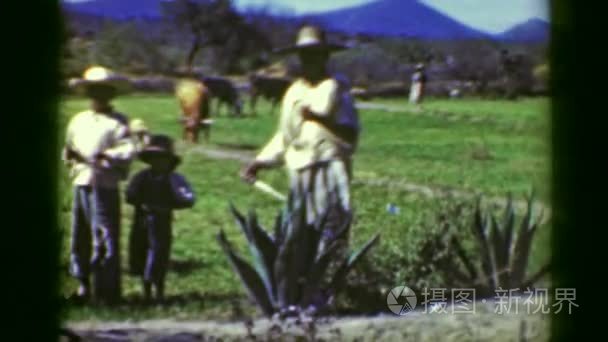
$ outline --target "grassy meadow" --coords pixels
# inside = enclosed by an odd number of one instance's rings
[[[472,99],[429,99],[418,111],[404,99],[373,100],[388,106],[404,108],[400,113],[377,110],[360,110],[363,129],[359,149],[355,157],[352,193],[356,219],[352,232],[352,244],[359,245],[377,232],[381,233],[380,243],[370,255],[371,262],[388,280],[387,287],[402,285],[409,280],[408,264],[415,259],[417,242],[428,232],[430,221],[445,198],[425,196],[402,185],[413,184],[436,189],[455,189],[468,193],[479,193],[491,197],[503,197],[510,191],[519,201],[535,187],[540,201],[548,204],[549,148],[548,99],[541,98],[512,101]],[[188,145],[179,141],[178,106],[171,95],[136,94],[114,100],[115,108],[133,118],[142,118],[153,132],[167,134],[175,138],[183,161],[178,170],[189,179],[198,197],[194,209],[176,212],[171,270],[167,279],[168,305],[145,307],[137,304],[141,291],[140,280],[123,273],[123,292],[128,304],[114,308],[78,307],[68,309],[65,314],[69,320],[143,319],[165,317],[180,319],[232,319],[240,310],[255,315],[256,309],[245,300],[244,291],[215,240],[218,231],[223,228],[246,256],[245,240],[227,209],[230,200],[242,211],[254,208],[266,227],[270,227],[281,203],[240,181],[238,173],[244,162],[228,156],[252,157],[271,136],[276,127],[278,113],[270,114],[270,104],[259,102],[258,117],[232,118],[225,115],[216,117],[209,144]],[[66,296],[77,288],[76,282],[68,276],[71,188],[66,169],[62,168],[60,205],[63,242],[61,258],[62,290]],[[534,270],[549,257],[549,225],[540,228],[533,248],[530,268]],[[79,98],[68,98],[62,103],[60,123],[62,137],[70,116],[87,108],[87,100]],[[133,209],[123,202],[122,235],[122,262],[126,271],[127,244]],[[260,173],[259,178],[286,192],[286,174],[280,169]],[[385,208],[389,202],[401,207],[398,215],[390,215]],[[138,161],[133,163],[132,174],[146,166]],[[231,152],[227,156],[216,151]]]

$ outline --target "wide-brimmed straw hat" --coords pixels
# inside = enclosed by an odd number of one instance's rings
[[[175,154],[173,140],[169,137],[165,135],[153,135],[150,139],[149,143],[138,155],[139,159],[146,163],[150,163],[150,159],[156,157],[160,156],[168,158],[174,163],[174,167],[181,163],[181,158]]]
[[[347,46],[334,43],[328,43],[325,32],[321,28],[310,25],[301,27],[298,33],[295,45],[276,49],[275,48],[274,53],[281,54],[289,54],[304,50],[319,51],[334,52],[347,49]]]
[[[113,71],[102,66],[92,66],[85,70],[82,78],[69,80],[69,86],[78,92],[84,92],[88,86],[97,85],[102,85],[114,88],[116,94],[122,94],[131,90],[132,84],[127,77],[118,75]]]

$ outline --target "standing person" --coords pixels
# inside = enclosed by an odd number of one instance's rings
[[[425,68],[424,64],[420,63],[416,65],[416,69],[411,78],[411,85],[409,97],[409,102],[417,105],[421,103],[425,94],[425,86],[427,81],[427,77],[425,72]]]
[[[63,157],[70,168],[74,189],[72,216],[71,255],[71,274],[80,281],[76,299],[87,300],[91,293],[100,301],[110,304],[118,302],[121,296],[120,259],[119,239],[120,235],[120,199],[118,187],[119,182],[127,177],[130,161],[135,151],[129,132],[128,121],[125,116],[116,112],[110,103],[117,95],[128,90],[130,84],[127,79],[118,76],[104,67],[96,66],[86,70],[82,79],[76,80],[70,84],[76,91],[81,92],[91,100],[90,108],[75,115],[68,124]],[[90,287],[90,276],[92,272],[94,286]]]
[[[143,217],[143,215],[140,208],[136,206],[128,241],[128,269],[130,274],[135,275],[140,275],[143,269],[145,261],[145,257],[147,246],[146,240],[147,236],[145,228],[139,218]],[[150,142],[151,136],[148,128],[142,119],[136,118],[131,121],[129,126],[135,147],[137,153],[141,152]]]
[[[507,49],[502,49],[500,57],[500,71],[502,78],[503,93],[507,99],[516,99],[518,95],[520,77],[518,77],[519,72],[521,68],[522,59],[520,55],[512,54]]]
[[[254,183],[259,170],[285,165],[289,176],[290,186],[289,207],[299,204],[306,206],[308,223],[312,223],[322,215],[329,213],[331,219],[337,220],[332,227],[339,226],[351,217],[350,183],[352,176],[352,157],[357,145],[359,130],[358,115],[349,92],[347,82],[342,78],[337,79],[329,74],[326,67],[330,54],[346,47],[327,42],[323,31],[313,26],[304,26],[299,30],[296,45],[278,51],[282,54],[295,53],[299,56],[303,74],[293,82],[286,92],[283,98],[280,118],[277,131],[255,159],[241,171],[241,176],[246,182]]]
[[[174,171],[181,161],[179,156],[175,155],[171,138],[164,135],[153,135],[150,144],[139,153],[139,158],[150,166],[134,176],[128,184],[126,195],[127,202],[136,207],[134,222],[140,226],[132,228],[143,230],[145,234],[143,253],[130,256],[136,259],[130,260],[131,274],[142,276],[145,300],[149,302],[152,297],[152,288],[154,287],[157,301],[162,302],[164,298],[165,278],[168,269],[172,238],[172,211],[176,209],[191,208],[196,200],[193,192],[185,177]]]
[[[137,153],[140,152],[149,143],[150,139],[150,133],[148,128],[145,123],[142,119],[136,118],[131,121],[129,125],[130,132],[133,138]]]

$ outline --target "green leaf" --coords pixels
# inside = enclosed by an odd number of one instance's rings
[[[275,311],[267,291],[261,278],[254,268],[249,265],[244,259],[234,252],[234,250],[230,243],[227,239],[223,230],[220,230],[216,238],[229,260],[234,270],[239,276],[249,295],[258,305],[266,316],[270,317]]]
[[[323,278],[327,272],[331,261],[335,259],[339,244],[334,244],[320,254],[307,275],[305,284],[302,293],[302,305],[307,306],[313,304],[313,300],[321,291]]]
[[[512,194],[508,192],[508,197],[504,215],[503,220],[503,228],[504,232],[503,239],[504,244],[502,249],[503,253],[502,259],[509,260],[511,256],[512,252],[512,247],[513,237],[515,230],[515,212],[514,210]]]
[[[479,197],[476,204],[472,229],[474,235],[477,239],[479,245],[481,257],[481,264],[483,273],[484,273],[481,279],[489,281],[488,287],[493,289],[496,288],[496,284],[494,280],[493,264],[494,264],[493,258],[490,252],[490,248],[487,235],[488,227],[488,221],[481,208],[481,197]]]
[[[377,234],[365,244],[358,250],[352,253],[348,259],[346,259],[338,269],[332,280],[330,289],[334,294],[338,292],[341,288],[345,280],[347,274],[366,253],[379,241],[380,236],[377,232]]]
[[[278,250],[271,238],[267,233],[258,223],[256,214],[252,211],[249,215],[249,220],[248,224],[251,237],[249,243],[249,247],[252,254],[255,266],[258,272],[262,277],[269,294],[270,298],[274,300],[276,297],[276,291],[274,279],[274,264],[277,256]]]
[[[232,203],[231,201],[229,204],[230,210],[233,215],[236,219],[237,223],[245,235],[248,241],[251,239],[251,233],[247,224],[247,222],[244,216],[236,209]]]
[[[509,285],[503,282],[505,280],[504,276],[506,272],[505,271],[507,268],[507,260],[503,258],[504,254],[504,240],[502,234],[500,225],[494,215],[490,212],[491,224],[491,232],[490,236],[492,249],[492,253],[490,253],[493,263],[493,271],[492,276],[495,282],[498,286],[508,287]]]
[[[532,203],[533,197],[531,196],[528,201],[527,210],[524,218],[521,223],[517,238],[515,243],[512,264],[511,263],[513,286],[523,283],[526,274],[526,270],[530,254],[531,245],[533,237],[538,225],[538,222],[532,222]]]

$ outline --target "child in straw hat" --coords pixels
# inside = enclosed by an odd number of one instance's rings
[[[174,171],[182,160],[174,152],[172,139],[164,135],[153,135],[149,144],[139,154],[139,158],[150,166],[134,176],[128,184],[126,195],[127,202],[136,207],[133,229],[139,229],[145,231],[145,238],[141,241],[133,244],[145,245],[138,253],[130,256],[136,259],[130,260],[131,274],[142,276],[144,295],[147,302],[151,301],[153,287],[156,295],[155,299],[160,302],[164,300],[165,278],[168,268],[172,238],[172,210],[192,207],[195,202],[195,196],[185,177]]]

